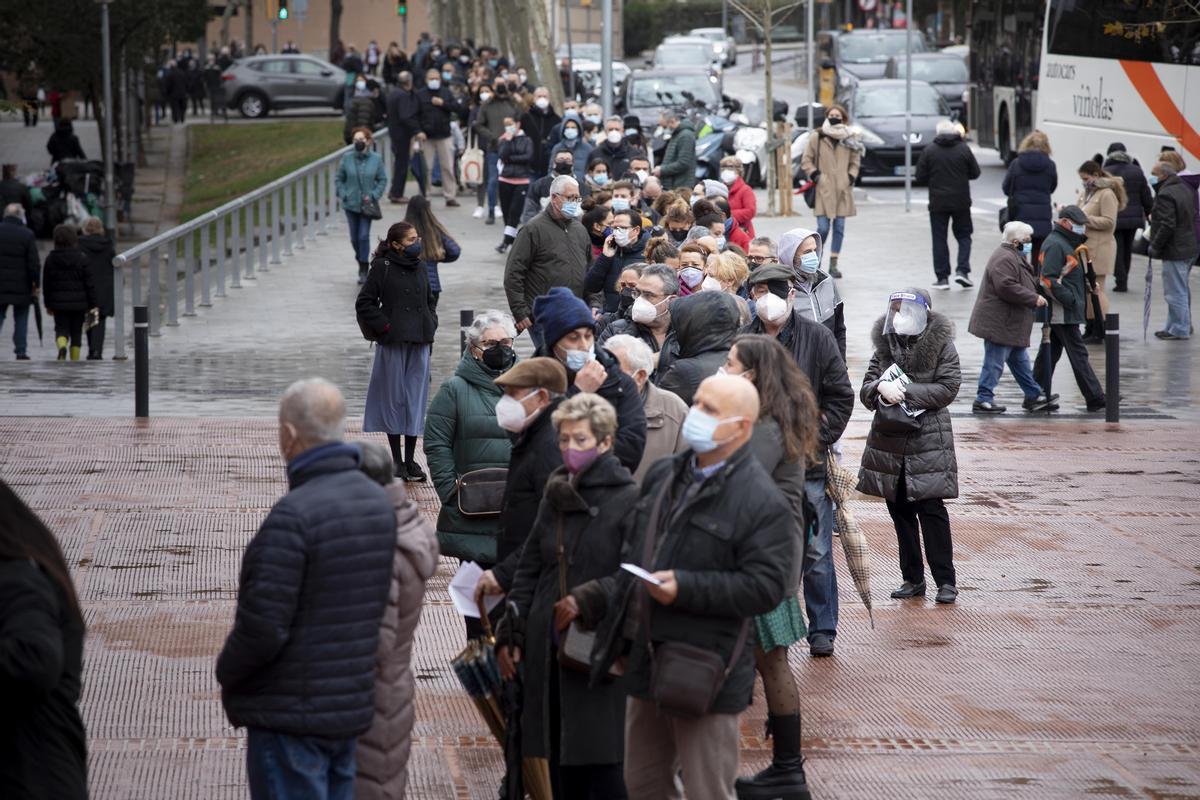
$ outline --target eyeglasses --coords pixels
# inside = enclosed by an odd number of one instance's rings
[[[770,256],[747,256],[746,258],[747,262],[755,265],[760,266],[770,260]]]
[[[631,226],[612,226],[611,228],[614,232],[619,231],[623,231],[627,232],[633,229]]]
[[[572,195],[561,195],[565,202],[577,202],[581,200],[581,195],[577,194]]]
[[[634,288],[632,294],[635,299],[640,298],[644,298],[653,303],[657,301],[657,299],[663,297],[662,294],[644,291]]]
[[[487,350],[497,346],[512,347],[514,339],[510,338],[506,338],[499,340],[484,340],[479,343],[478,347],[482,350]]]

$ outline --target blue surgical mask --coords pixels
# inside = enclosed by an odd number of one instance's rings
[[[816,250],[801,254],[800,267],[803,272],[808,274],[812,274],[818,271],[820,264],[820,257]]]
[[[407,246],[403,250],[403,254],[411,258],[418,258],[421,253],[422,245],[419,240]]]
[[[1072,224],[1072,231],[1077,234],[1081,235],[1085,233],[1086,229],[1086,225],[1076,224]]]
[[[1028,260],[1032,257],[1032,242],[1026,242],[1022,244],[1022,250],[1024,257]]]
[[[563,215],[569,218],[577,218],[580,214],[580,201],[572,201],[570,202],[564,202],[561,209]]]
[[[579,129],[572,127],[568,128],[563,128],[563,137],[569,141],[577,139],[579,135]]]
[[[598,185],[602,186],[608,184],[608,176],[605,172],[600,174],[595,174],[593,177],[593,181]]]
[[[454,76],[454,72],[442,72],[442,77],[446,82],[450,82]]]
[[[726,243],[726,237],[720,236],[716,238],[717,244],[719,250],[724,250]]]
[[[587,364],[591,362],[595,357],[593,352],[589,350],[565,350],[565,365],[567,369],[577,373],[580,370]]]
[[[698,453],[707,453],[718,448],[728,440],[716,441],[714,437],[717,428],[724,422],[730,422],[742,419],[740,416],[721,420],[692,406],[682,426],[681,433],[691,448]]]
[[[628,210],[630,207],[630,203],[629,199],[623,198],[614,198],[612,200],[612,210],[615,212]]]
[[[1149,186],[1156,186],[1159,182],[1158,176],[1151,174],[1148,178]]]

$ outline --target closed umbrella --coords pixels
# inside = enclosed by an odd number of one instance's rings
[[[835,503],[835,527],[841,540],[846,562],[859,594],[868,612],[871,627],[874,628],[870,583],[869,549],[866,538],[853,516],[847,502],[857,483],[855,476],[847,470],[832,456],[826,459],[826,493]]]
[[[1150,323],[1152,296],[1152,282],[1153,278],[1152,259],[1148,258],[1143,301],[1143,341],[1147,341],[1148,328]]]
[[[35,295],[33,305],[34,309],[35,321],[40,345],[43,341],[43,319],[40,301],[40,299]]]

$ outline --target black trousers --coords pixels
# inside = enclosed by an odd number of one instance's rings
[[[956,267],[957,272],[965,275],[970,273],[971,238],[973,231],[973,224],[969,207],[949,212],[929,211],[935,274],[938,279],[949,278],[951,270],[949,249],[946,238],[948,226],[956,239],[958,248]]]
[[[394,158],[394,164],[392,182],[390,189],[389,196],[395,198],[405,197],[406,187],[410,165],[411,143],[412,139],[411,134],[405,134],[393,140],[392,147]]]
[[[86,315],[86,311],[56,311],[54,317],[55,337],[67,337],[71,347],[81,347],[83,325]]]
[[[1132,247],[1136,229],[1118,229],[1113,232],[1116,239],[1115,286],[1119,288],[1126,288],[1131,265]]]
[[[1090,405],[1105,400],[1103,390],[1088,360],[1088,352],[1078,325],[1051,324],[1049,352],[1045,343],[1040,346],[1034,365],[1035,376],[1045,393],[1049,394],[1051,388],[1047,383],[1047,369],[1045,359],[1050,358],[1049,374],[1052,375],[1064,350],[1066,351],[1076,381],[1081,393]]]
[[[514,231],[511,235],[506,231],[506,236],[510,235],[515,238],[515,229],[519,226],[529,184],[514,184],[499,182],[498,187],[499,200],[506,229],[512,227]]]
[[[580,765],[563,765],[559,763],[559,743],[561,739],[561,721],[563,712],[560,701],[559,674],[556,651],[552,646],[550,651],[549,688],[550,706],[549,713],[551,753],[550,770],[552,789],[554,800],[626,800],[628,796],[623,777],[623,763]],[[571,714],[571,710],[567,708],[566,713]]]
[[[172,119],[173,123],[181,123],[185,121],[188,104],[188,99],[186,96],[181,98],[171,98],[170,103]]]
[[[106,317],[101,314],[98,324],[93,327],[86,332],[88,344],[88,358],[100,359],[102,356],[106,330]]]
[[[912,501],[906,499],[907,491],[905,476],[902,471],[897,487],[897,500],[885,502],[893,520],[898,540],[900,566],[903,580],[916,584],[924,581],[924,564],[922,560],[921,541],[923,536],[925,557],[935,582],[939,587],[946,584],[957,585],[953,561],[951,532],[948,514],[943,499],[931,499]]]

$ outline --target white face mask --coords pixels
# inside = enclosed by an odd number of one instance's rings
[[[426,84],[429,89],[435,91],[440,90],[441,83],[440,79],[429,79]]]
[[[644,184],[647,179],[649,175],[649,172],[645,170],[638,170],[635,174],[638,179],[640,184]]]
[[[550,103],[548,98],[543,97],[535,98],[535,105],[540,109],[544,109],[548,108]]]
[[[631,309],[631,317],[634,322],[642,324],[648,324],[653,322],[657,319],[659,314],[657,306],[643,297],[637,297],[634,302]]]
[[[621,246],[625,246],[629,243],[631,230],[614,230],[614,239],[617,245]]]
[[[578,138],[579,134],[578,129],[573,127],[569,128],[563,128],[563,137],[569,141]]]
[[[762,321],[774,324],[780,323],[788,313],[788,302],[773,293],[768,293],[756,300],[756,314]]]
[[[727,185],[731,185],[737,178],[737,173],[732,170],[721,170],[720,177],[721,181]]]
[[[924,328],[923,322],[919,319],[919,315],[913,311],[909,310],[908,304],[902,304],[900,310],[894,315],[892,323],[896,333],[900,335],[916,335],[922,332]]]
[[[621,143],[623,136],[620,130],[610,130],[604,135],[609,143],[615,145]]]
[[[711,276],[706,276],[701,284],[700,291],[722,291],[723,287],[718,280]]]
[[[500,398],[496,405],[495,410],[497,422],[500,427],[513,433],[520,433],[526,426],[529,418],[525,411],[523,400],[533,395],[528,395],[520,401],[506,394]]]
[[[487,102],[491,99],[492,95],[491,93],[481,92],[479,96],[481,102]]]

